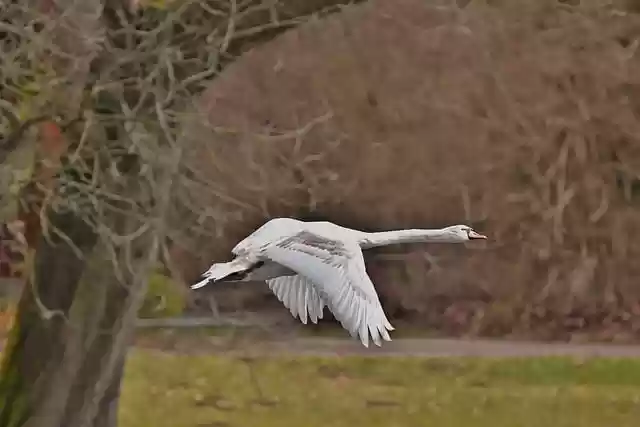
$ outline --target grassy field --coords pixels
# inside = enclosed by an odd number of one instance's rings
[[[640,419],[640,362],[632,359],[593,359],[581,361],[562,358],[501,359],[474,359],[364,358],[274,357],[249,361],[227,356],[187,356],[148,350],[136,350],[130,355],[121,405],[121,427],[208,427],[245,426],[249,427],[384,426],[435,426],[610,427],[637,426]]]

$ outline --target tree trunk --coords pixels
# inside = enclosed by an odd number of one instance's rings
[[[100,403],[97,416],[93,427],[114,427],[117,425],[118,407],[119,403],[121,382],[124,372],[126,359],[126,355],[122,355],[108,387],[103,398]]]
[[[42,237],[36,249],[36,257],[34,265],[34,276],[24,289],[19,303],[15,321],[6,346],[0,378],[0,426],[11,427],[24,425],[32,414],[32,410],[39,402],[44,401],[49,390],[51,379],[59,368],[64,355],[66,336],[69,332],[66,320],[86,264],[66,242],[55,241],[49,242]],[[96,235],[75,217],[70,216],[57,218],[53,223],[69,236],[83,253],[90,254],[96,243]]]
[[[130,301],[135,289],[120,285],[115,276],[109,273],[112,266],[93,230],[73,214],[58,215],[49,213],[52,224],[73,241],[74,247],[61,238],[42,238],[37,248],[33,282],[25,289],[18,308],[17,318],[9,339],[0,379],[0,426],[7,427],[81,427],[112,427],[116,425],[117,407],[120,385],[125,359],[125,348],[132,330],[124,321],[136,307]],[[87,255],[80,259],[78,252]]]

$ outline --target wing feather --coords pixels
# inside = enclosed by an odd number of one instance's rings
[[[361,250],[357,243],[330,239],[307,231],[302,231],[265,247],[261,253],[265,257],[295,271],[306,279],[333,313],[337,320],[353,335],[359,335],[363,345],[368,346],[369,335],[376,345],[380,345],[382,340],[391,340],[387,331],[393,329],[386,317],[373,284],[367,274]],[[288,286],[292,288],[303,288],[299,286]],[[293,305],[293,300],[287,302]]]
[[[302,276],[297,275],[285,276],[267,280],[268,286],[276,296],[291,313],[294,318],[299,317],[303,324],[307,324],[307,313],[313,323],[317,323],[318,319],[322,319],[322,312],[325,304],[312,284]]]

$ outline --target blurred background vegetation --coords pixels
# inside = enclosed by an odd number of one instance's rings
[[[197,335],[197,344],[175,331],[139,334],[137,343],[154,341],[153,350],[136,349],[128,366],[120,422],[125,427],[176,425],[193,426],[277,425],[396,425],[589,426],[638,424],[640,367],[636,361],[545,359],[504,361],[297,357],[269,359],[255,349],[262,340],[285,337],[287,328],[299,324],[264,286],[231,286],[194,294],[187,288],[213,260],[226,260],[233,245],[268,218],[280,216],[327,220],[358,229],[431,228],[466,222],[492,238],[484,247],[392,247],[365,253],[367,267],[399,336],[411,334],[427,336],[526,338],[572,341],[637,342],[640,331],[640,224],[638,216],[640,189],[640,2],[631,0],[462,0],[458,1],[372,0],[324,18],[321,13],[298,20],[298,9],[283,12],[270,24],[255,30],[251,12],[273,13],[271,2],[244,10],[250,2],[206,0],[150,0],[137,2],[136,32],[155,35],[146,57],[166,60],[179,94],[159,92],[173,109],[190,113],[171,117],[185,148],[170,215],[166,247],[147,281],[147,294],[137,316],[145,319],[210,314],[214,305],[223,317],[240,312],[259,313],[258,320],[276,314],[278,327],[255,330],[236,356],[224,352],[240,340],[233,330],[209,329]],[[72,103],[58,94],[52,72],[28,55],[3,62],[2,104],[10,105],[19,120]],[[3,278],[0,284],[0,330],[11,327],[24,273],[31,268],[33,253],[20,243],[20,226],[10,227],[2,234]],[[35,160],[48,156],[32,134],[1,166],[1,221],[11,226],[19,215],[18,194],[33,177]],[[123,81],[144,80],[156,64],[128,62],[114,73]],[[230,27],[220,28],[218,17],[239,16],[233,37],[244,41],[242,52],[224,41]],[[132,140],[153,139],[156,128],[146,124],[126,129]],[[202,351],[222,336],[226,347],[215,346],[215,355],[176,354]],[[304,331],[318,332],[335,324],[329,315],[319,326],[306,325]],[[108,110],[114,100],[98,98],[92,108]],[[20,61],[29,65],[30,75],[16,78]],[[264,44],[276,31],[294,28]],[[320,9],[299,1],[298,8]]]
[[[367,255],[367,265],[380,291],[384,306],[394,320],[455,335],[526,336],[567,339],[584,335],[597,340],[634,340],[640,327],[640,297],[637,285],[640,227],[636,218],[640,181],[638,78],[638,21],[636,1],[503,1],[435,2],[404,0],[396,2],[374,1],[328,18],[311,22],[243,55],[208,87],[195,108],[199,114],[184,118],[188,143],[185,166],[201,185],[185,181],[178,204],[206,214],[192,214],[176,208],[176,230],[169,253],[175,264],[173,277],[153,276],[142,317],[176,315],[194,307],[185,289],[214,258],[226,259],[233,244],[267,218],[280,215],[327,219],[352,227],[373,230],[407,227],[435,227],[464,221],[492,236],[492,242],[480,251],[443,247],[390,248]],[[139,3],[150,23],[178,10],[195,25],[205,24],[198,17],[199,2],[151,1]],[[25,143],[8,164],[4,188],[15,193],[29,175],[34,146]],[[282,309],[268,292],[247,295],[247,309]],[[22,86],[23,105],[41,103],[46,96],[33,81]],[[15,216],[15,200],[9,197],[3,207],[5,223]],[[168,40],[167,45],[182,48],[184,40]],[[216,302],[225,310],[225,297]]]

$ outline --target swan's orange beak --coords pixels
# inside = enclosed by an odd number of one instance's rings
[[[481,240],[486,240],[487,238],[486,236],[478,233],[473,230],[469,230],[468,234],[468,238],[471,240],[478,240],[483,239]]]

